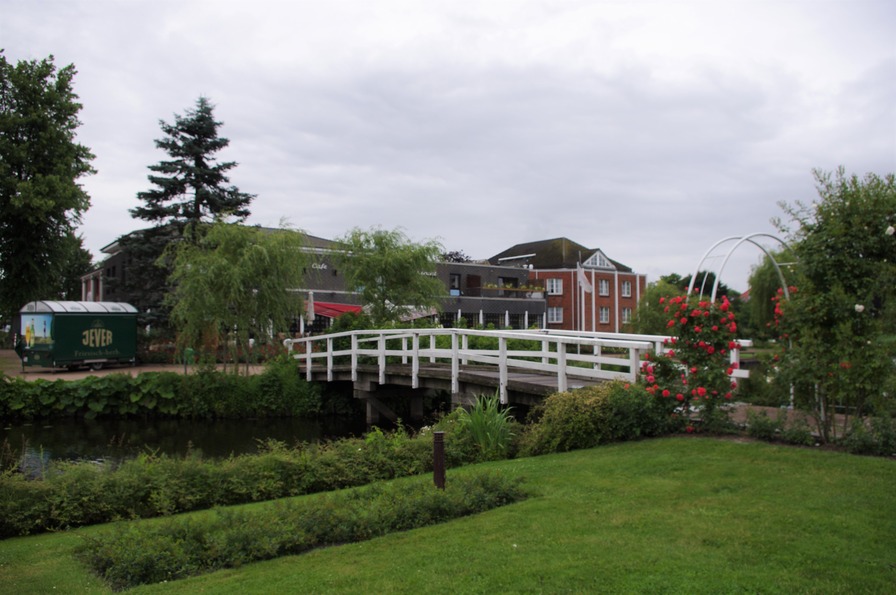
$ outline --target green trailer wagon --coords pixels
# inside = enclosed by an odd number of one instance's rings
[[[20,311],[21,321],[21,332],[16,344],[16,351],[22,361],[22,366],[36,366],[56,368],[76,368],[86,366],[98,369],[107,364],[134,364],[136,355],[137,323],[137,310],[129,304],[117,302],[98,302],[52,301],[47,300],[27,303]]]

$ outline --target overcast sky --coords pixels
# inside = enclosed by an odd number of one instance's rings
[[[388,1],[376,0],[299,2],[204,0],[0,0],[0,45],[11,62],[55,55],[57,66],[76,65],[75,89],[83,106],[78,140],[94,151],[97,174],[82,180],[93,202],[79,229],[93,255],[121,234],[147,225],[129,216],[138,192],[149,189],[147,166],[167,157],[153,145],[161,135],[159,119],[170,122],[207,95],[230,145],[218,158],[238,162],[230,181],[256,197],[249,222],[276,227],[282,219],[314,235],[333,239],[354,227],[402,228],[415,240],[438,239],[448,249],[485,259],[517,243],[564,236],[608,255],[653,279],[670,272],[689,273],[718,239],[776,232],[769,219],[782,214],[777,201],[810,201],[816,196],[812,168],[883,174],[896,170],[896,3],[891,0],[647,1]],[[742,291],[760,250],[744,244],[725,267],[721,280]],[[715,269],[723,259],[714,257],[704,268]]]

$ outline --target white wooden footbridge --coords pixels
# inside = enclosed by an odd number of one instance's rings
[[[450,391],[453,404],[468,404],[481,394],[498,394],[502,403],[534,404],[550,394],[617,379],[633,382],[637,380],[644,354],[649,351],[663,353],[665,336],[546,330],[479,330],[438,328],[434,329],[398,329],[353,331],[286,340],[284,344],[303,369],[307,380],[322,382],[352,382],[355,398],[366,399],[368,422],[375,423],[381,415],[391,418],[396,416],[378,398],[379,394],[398,391],[412,399],[412,414],[422,414],[422,394],[429,389]],[[739,350],[731,350],[731,361],[739,364]],[[745,376],[746,372],[736,367],[734,376]],[[739,341],[742,346],[749,346],[750,341]]]

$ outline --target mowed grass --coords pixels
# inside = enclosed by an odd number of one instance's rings
[[[585,451],[480,465],[523,477],[534,494],[528,501],[441,525],[261,563],[185,580],[133,589],[134,593],[496,593],[514,592],[735,593],[891,593],[896,591],[896,461],[833,452],[709,438],[681,437],[607,446]],[[70,554],[84,532],[97,533],[103,526],[58,534],[0,541],[0,593],[107,592],[103,584],[76,563]],[[447,480],[466,471],[450,470]]]

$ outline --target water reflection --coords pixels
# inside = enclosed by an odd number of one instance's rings
[[[250,420],[101,420],[63,419],[19,425],[7,425],[0,429],[0,445],[5,441],[9,448],[23,457],[23,467],[32,471],[43,468],[52,461],[65,460],[121,460],[145,451],[181,457],[191,451],[212,458],[224,458],[233,455],[258,452],[259,441],[274,439],[290,445],[303,441],[314,441],[361,434],[367,430],[363,419],[328,419],[316,420],[285,418]]]

